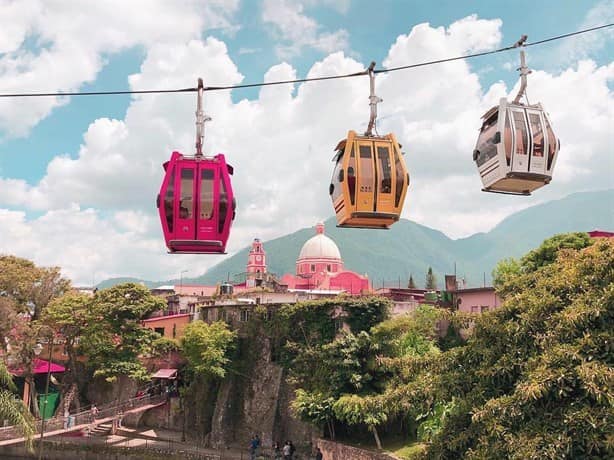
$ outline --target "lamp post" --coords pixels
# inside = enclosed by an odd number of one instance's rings
[[[47,370],[45,390],[42,412],[41,417],[41,430],[39,443],[38,460],[42,460],[43,442],[45,426],[45,416],[48,399],[50,377],[51,371],[52,348],[53,342],[53,336],[51,335],[48,339],[48,351]],[[36,348],[41,347],[38,349],[42,351],[42,346],[39,342],[35,348],[35,354],[36,352]]]

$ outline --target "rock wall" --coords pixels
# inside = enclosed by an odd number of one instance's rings
[[[258,433],[264,448],[270,448],[275,441],[282,442],[288,438],[298,445],[309,444],[316,433],[310,426],[296,419],[292,415],[289,405],[294,391],[287,385],[283,368],[271,360],[271,349],[269,341],[265,339],[259,339],[255,341],[242,341],[240,347],[245,348],[239,352],[244,364],[240,373],[236,373],[225,380],[219,389],[211,426],[210,445],[216,448],[223,446],[247,446],[252,436]]]
[[[321,439],[317,439],[316,446],[320,448],[323,454],[323,460],[399,460],[395,457],[384,453],[370,451],[346,445],[328,440]]]

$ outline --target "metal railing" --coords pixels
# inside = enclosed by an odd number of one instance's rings
[[[74,427],[86,425],[96,425],[106,420],[122,417],[124,412],[134,411],[139,408],[148,405],[164,403],[168,397],[164,394],[157,395],[145,395],[133,398],[123,401],[116,401],[100,406],[95,415],[91,408],[75,413],[53,417],[45,421],[45,433],[62,430],[70,431]],[[0,441],[23,437],[23,432],[18,426],[9,426],[0,428]],[[39,436],[41,427],[40,419],[36,423],[34,437]]]

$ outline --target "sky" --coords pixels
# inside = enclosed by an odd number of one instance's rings
[[[194,88],[200,76],[209,87],[351,73],[363,70],[374,60],[381,69],[510,46],[526,33],[530,42],[614,21],[614,0],[591,1],[553,0],[483,1],[249,0],[102,0],[95,2],[64,0],[0,0],[0,93]],[[75,284],[88,285],[117,275],[156,280],[198,276],[227,256],[167,255],[155,202],[163,175],[162,164],[175,149],[190,155],[194,150],[196,93],[30,98],[0,98],[0,252],[27,258],[42,266],[59,266]],[[471,158],[482,114],[503,97],[513,98],[518,90],[518,51],[377,75],[376,92],[384,101],[378,106],[378,132],[394,132],[402,145],[412,180],[402,216],[457,238],[490,230],[507,216],[522,209],[577,192],[614,188],[614,27],[526,49],[530,69],[527,93],[531,103],[542,102],[562,144],[552,183],[527,198],[481,193],[481,181]],[[214,119],[205,127],[205,154],[224,153],[235,169],[232,183],[239,206],[227,249],[232,255],[258,237],[265,241],[309,226],[334,215],[328,192],[334,146],[351,130],[364,131],[368,121],[368,77],[205,93],[204,110]]]

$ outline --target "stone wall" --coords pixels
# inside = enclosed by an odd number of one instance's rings
[[[316,446],[320,448],[323,454],[323,460],[398,460],[397,458],[388,454],[361,449],[328,440],[320,439],[316,439]]]

